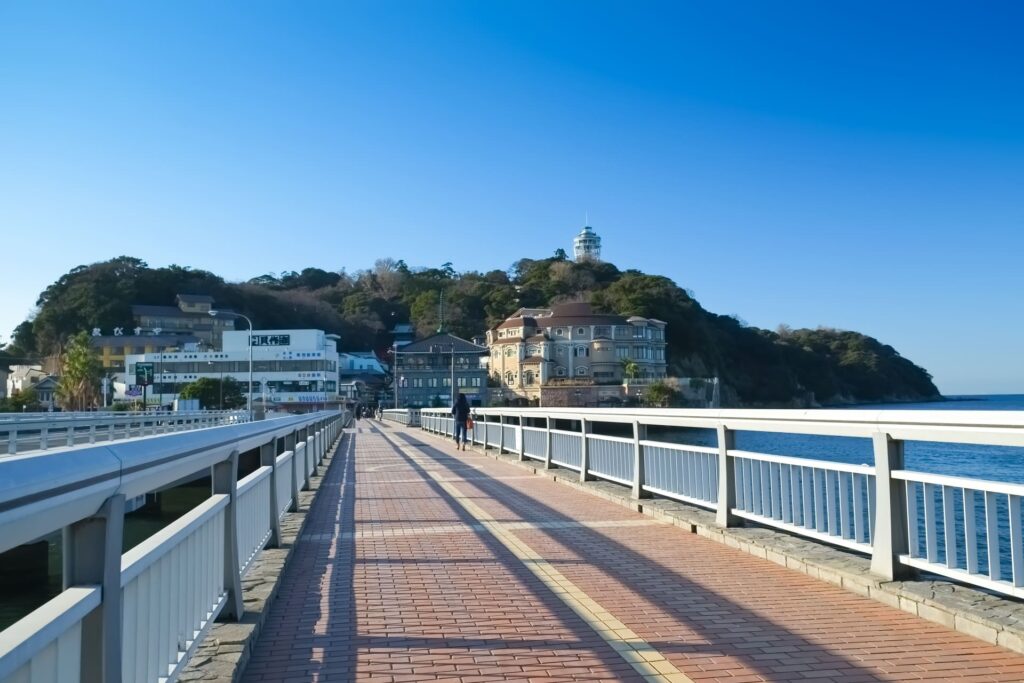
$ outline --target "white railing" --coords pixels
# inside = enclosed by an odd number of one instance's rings
[[[122,679],[133,681],[157,681],[175,673],[192,648],[220,613],[228,598],[224,578],[226,508],[229,503],[229,495],[216,495],[123,555],[121,575],[123,620]]]
[[[101,603],[101,586],[77,586],[64,591],[32,613],[0,633],[0,681],[54,681],[76,683],[82,679],[80,668],[82,645],[82,623]]]
[[[270,493],[272,466],[263,466],[238,482],[238,514],[237,518],[239,546],[240,573],[244,575],[253,560],[269,539],[272,533],[271,497]]]
[[[0,681],[173,681],[209,625],[219,616],[238,619],[242,614],[241,577],[264,546],[280,542],[280,518],[286,510],[294,510],[300,489],[308,487],[309,478],[350,419],[348,413],[322,412],[88,447],[67,448],[0,458],[0,552],[64,529],[64,592],[0,633]],[[206,501],[122,555],[125,501],[212,471],[213,493]],[[259,456],[259,468],[238,482],[238,459],[243,452]]]
[[[922,570],[1018,597],[1024,597],[1024,485],[911,471],[905,468],[904,443],[919,442],[1024,448],[1024,413],[976,411],[842,411],[621,409],[617,410],[561,408],[545,409],[490,408],[474,410],[473,442],[579,472],[580,479],[598,478],[630,486],[634,496],[660,495],[715,511],[719,526],[754,522],[869,555],[874,573],[891,579]],[[736,433],[757,432],[861,439],[875,464],[863,465],[749,451],[736,448]],[[648,438],[649,427],[713,430],[717,435],[715,447]],[[422,428],[434,434],[448,434],[450,420],[444,410],[422,409]]]
[[[247,422],[249,418],[246,411],[225,411],[168,412],[113,412],[109,413],[81,412],[15,414],[0,414],[0,442],[6,442],[8,456],[30,451],[69,447],[80,444],[92,444],[136,437],[177,432]]]
[[[382,411],[382,416],[384,420],[394,421],[407,426],[420,426],[420,417],[421,411],[417,409],[387,409]]]

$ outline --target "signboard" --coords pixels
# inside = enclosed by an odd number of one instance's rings
[[[290,334],[277,334],[275,335],[251,335],[251,346],[290,346]]]
[[[141,386],[148,386],[153,383],[154,375],[154,363],[137,363],[135,367],[135,384]]]
[[[143,393],[143,390],[141,386],[133,385],[128,385],[125,391],[125,396],[130,398],[141,397]]]

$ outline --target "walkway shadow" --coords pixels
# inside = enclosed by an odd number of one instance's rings
[[[654,609],[663,611],[702,636],[707,643],[689,643],[671,640],[649,640],[651,645],[664,653],[677,653],[707,657],[732,657],[768,680],[805,680],[813,671],[842,670],[843,676],[833,675],[837,680],[855,676],[858,681],[884,680],[875,669],[774,622],[733,602],[726,596],[706,587],[606,536],[594,529],[575,527],[571,529],[532,529],[546,535],[609,576],[641,593]],[[469,483],[520,516],[520,521],[575,521],[526,492],[512,487],[494,477]],[[465,462],[408,433],[392,432],[394,436],[415,448],[440,466],[454,470],[465,468]],[[792,673],[772,672],[766,668],[791,662],[805,665]],[[438,486],[438,493],[455,508],[462,507]],[[503,561],[521,564],[517,559],[499,553]],[[538,582],[530,585],[547,594],[548,589]],[[764,648],[771,648],[773,655],[765,657]],[[599,604],[604,596],[591,594]],[[410,460],[410,465],[420,471],[421,467]]]

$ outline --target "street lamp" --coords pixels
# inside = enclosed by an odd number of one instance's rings
[[[253,324],[251,320],[246,316],[242,314],[211,309],[208,314],[212,317],[216,317],[219,315],[244,319],[248,323],[249,327],[248,343],[249,349],[249,371],[247,401],[247,405],[249,421],[251,422],[253,418],[252,405],[252,396],[253,352],[252,340]]]
[[[212,360],[208,360],[207,364],[211,366],[217,365],[219,372],[219,409],[222,410],[224,409],[223,402],[223,366],[219,364],[215,364]]]

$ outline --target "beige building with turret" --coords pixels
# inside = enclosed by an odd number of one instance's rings
[[[667,373],[665,323],[659,320],[639,317],[626,317],[595,312],[588,303],[561,304],[550,309],[521,309],[486,334],[490,353],[489,366],[492,381],[500,385],[507,399],[522,399],[544,403],[547,393],[565,395],[567,387],[576,387],[562,403],[573,403],[573,394],[577,397],[576,403],[591,403],[622,398],[621,388],[624,378],[624,361],[635,361],[640,381],[666,378]],[[605,388],[600,391],[592,390],[582,391],[586,387]]]

